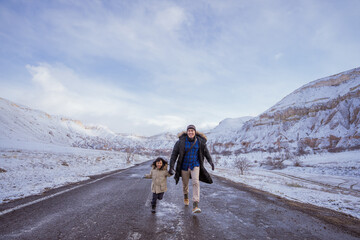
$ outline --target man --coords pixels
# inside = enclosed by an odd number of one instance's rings
[[[170,161],[170,168],[169,173],[174,175],[174,165],[177,160],[176,170],[174,178],[177,184],[181,175],[182,176],[184,199],[184,203],[187,207],[189,204],[189,199],[188,195],[189,191],[189,179],[191,174],[193,189],[193,213],[200,213],[201,209],[199,208],[200,194],[200,181],[211,184],[213,182],[210,175],[206,170],[204,166],[204,156],[207,160],[214,171],[214,165],[206,144],[207,139],[205,135],[196,131],[196,127],[193,125],[189,125],[186,132],[184,131],[178,134],[179,139],[176,143],[173,149]]]

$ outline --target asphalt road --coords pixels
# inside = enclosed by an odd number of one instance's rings
[[[152,215],[150,204],[152,194],[150,190],[151,180],[141,178],[144,174],[150,172],[150,161],[135,167],[84,183],[51,191],[41,196],[24,199],[0,206],[0,239],[360,239],[360,226],[359,221],[329,210],[293,203],[231,182],[221,178],[213,177],[214,183],[210,185],[201,183],[201,198],[200,205],[202,213],[192,215],[191,208],[183,205],[181,184],[175,185],[173,177],[168,179],[168,190],[165,194],[164,198],[158,205],[157,212]],[[6,209],[12,209],[19,208],[6,214]],[[36,200],[36,202],[27,206],[22,205]],[[42,200],[43,196],[48,199]]]

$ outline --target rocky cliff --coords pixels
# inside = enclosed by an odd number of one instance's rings
[[[268,110],[254,118],[248,117],[224,120],[215,128],[208,133],[208,145],[211,152],[215,154],[227,155],[254,152],[281,152],[285,151],[300,154],[328,151],[343,151],[355,149],[360,149],[360,134],[359,130],[360,114],[360,68],[351,70],[311,82],[294,91]],[[38,142],[85,148],[135,152],[152,155],[169,155],[177,139],[176,135],[168,133],[149,137],[145,137],[122,134],[117,134],[103,126],[88,126],[78,121],[56,116],[52,116],[46,113],[28,108],[0,98],[0,145],[12,141]]]
[[[257,151],[270,152],[290,151],[299,154],[327,151],[340,151],[356,149],[360,149],[360,134],[359,130],[360,114],[360,68],[355,69],[324,78],[311,82],[294,91],[268,110],[256,117],[246,122],[236,131],[232,135],[227,137],[227,142],[220,141],[216,138],[210,140],[212,146],[217,146],[218,152],[233,153],[245,153]]]

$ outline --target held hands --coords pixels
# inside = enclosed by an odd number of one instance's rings
[[[168,172],[170,175],[174,175],[174,171],[171,167]]]

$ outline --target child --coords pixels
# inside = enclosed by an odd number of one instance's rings
[[[163,159],[159,157],[151,164],[152,168],[150,174],[147,174],[143,177],[147,178],[151,178],[152,180],[151,189],[153,193],[152,202],[151,201],[152,209],[152,213],[155,213],[157,199],[161,200],[162,199],[164,194],[167,190],[167,177],[172,176],[168,173],[167,169],[168,163]]]

